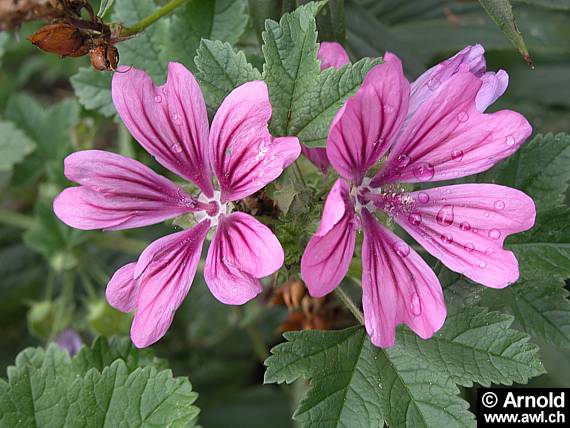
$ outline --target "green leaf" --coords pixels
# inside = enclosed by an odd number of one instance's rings
[[[381,426],[385,421],[390,427],[411,426],[475,426],[474,416],[467,411],[468,403],[459,398],[457,387],[445,373],[433,368],[429,359],[419,358],[418,344],[398,339],[396,347],[383,350],[372,345],[363,327],[359,326],[344,330],[324,332],[316,331],[292,332],[284,335],[288,342],[279,345],[272,349],[272,356],[266,360],[267,370],[265,376],[265,383],[290,383],[301,377],[310,380],[312,386],[301,401],[293,417],[304,427],[360,427]]]
[[[148,73],[157,83],[165,81],[167,60],[164,53],[163,43],[168,30],[168,23],[163,20],[159,20],[131,39],[117,44],[119,50],[121,63],[141,69]],[[114,21],[120,22],[126,26],[134,24],[156,11],[157,7],[153,0],[121,0],[115,4],[112,19]]]
[[[78,73],[71,77],[70,80],[80,104],[87,109],[97,111],[104,116],[109,117],[114,116],[116,112],[112,101],[111,90],[112,74],[99,72],[89,68],[81,68]]]
[[[197,72],[196,76],[200,83],[206,103],[210,111],[215,111],[219,106],[225,97],[234,89],[244,83],[261,78],[260,74],[252,65],[248,63],[243,51],[234,51],[230,44],[218,41],[202,40],[198,49],[195,61]]]
[[[107,13],[110,9],[115,1],[116,0],[101,0],[99,11],[98,10],[97,15],[98,17],[103,18]]]
[[[65,351],[52,344],[46,350],[29,348],[20,353],[16,359],[16,366],[8,368],[8,382],[0,379],[0,426],[59,426],[63,427],[94,426],[108,427],[115,426],[194,426],[199,410],[193,405],[197,396],[186,378],[174,378],[170,370],[159,370],[154,366],[130,367],[124,360],[119,358],[105,366],[89,367],[83,362],[79,364],[74,363],[76,357],[72,360]]]
[[[512,6],[510,0],[478,0],[481,4],[486,12],[520,53],[528,64],[532,66],[532,61],[524,40],[515,22],[515,18],[512,10]]]
[[[357,90],[369,69],[380,61],[364,59],[353,65],[348,65],[339,70],[328,69],[320,73],[320,64],[316,57],[318,49],[315,16],[321,4],[317,3],[310,3],[289,14],[285,14],[278,23],[270,20],[266,21],[266,30],[263,34],[264,43],[263,52],[266,60],[263,76],[268,85],[273,111],[270,127],[274,135],[297,135],[303,143],[311,147],[324,147],[330,123],[344,101]]]
[[[19,162],[35,148],[35,143],[29,138],[11,122],[5,121],[0,121],[0,172],[9,171],[13,165]]]
[[[183,63],[190,68],[194,69],[193,59],[200,45],[201,39],[218,40],[227,42],[231,45],[235,44],[244,31],[248,21],[248,16],[246,12],[246,4],[244,0],[213,0],[209,1],[199,0],[192,0],[185,6],[177,10],[173,16],[171,26],[169,31],[170,35],[168,48],[169,52],[169,57]]]
[[[568,292],[563,281],[557,281],[550,283],[523,281],[502,290],[490,290],[483,295],[482,303],[490,307],[500,309],[508,308],[513,314],[520,327],[528,333],[544,342],[563,348],[570,349],[570,300],[568,300]]]

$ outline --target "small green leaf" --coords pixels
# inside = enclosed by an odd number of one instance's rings
[[[110,9],[115,1],[116,0],[101,0],[100,6],[97,15],[98,17],[103,18],[107,13]]]
[[[261,78],[260,74],[252,65],[248,63],[243,51],[236,52],[229,44],[218,41],[206,40],[202,40],[198,49],[196,58],[194,60],[198,71],[196,76],[200,83],[206,103],[210,111],[215,111],[219,106],[225,97],[234,89],[244,83]]]
[[[80,104],[87,109],[97,111],[104,116],[109,117],[114,116],[116,112],[112,101],[111,92],[111,88],[112,74],[99,72],[89,68],[81,68],[78,73],[71,77],[70,80]]]
[[[26,134],[16,127],[14,123],[6,121],[0,121],[0,171],[9,171],[13,165],[19,162],[35,148],[35,144]]]
[[[494,21],[504,34],[508,38],[523,57],[528,64],[532,66],[532,61],[524,40],[516,24],[510,0],[479,0],[484,9],[489,16]]]

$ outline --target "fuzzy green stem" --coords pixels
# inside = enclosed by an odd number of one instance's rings
[[[148,27],[158,20],[186,2],[188,0],[172,0],[160,8],[159,8],[154,12],[150,15],[139,21],[131,26],[123,28],[120,33],[120,37],[127,37],[134,36]]]
[[[364,320],[362,312],[358,308],[351,299],[339,285],[335,290],[336,295],[349,310],[353,314],[360,324],[364,324]]]

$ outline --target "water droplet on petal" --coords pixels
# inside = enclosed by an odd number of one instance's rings
[[[445,233],[440,236],[440,240],[445,244],[449,244],[453,243],[453,236],[449,233]]]
[[[154,98],[154,101],[157,103],[161,103],[162,101],[162,97],[160,95],[156,95]]]
[[[495,240],[499,239],[501,235],[501,233],[499,230],[495,229],[490,229],[488,233],[489,238]]]
[[[427,85],[430,90],[434,91],[438,89],[441,83],[439,79],[435,78],[431,78],[433,79],[429,79]]]
[[[516,142],[515,138],[511,135],[508,135],[505,140],[507,146],[513,146]]]
[[[390,114],[394,112],[394,107],[390,105],[386,105],[382,107],[385,113]]]
[[[406,167],[409,164],[411,160],[410,157],[404,154],[402,154],[397,157],[398,166],[401,168],[402,168]]]
[[[458,150],[457,151],[453,151],[451,154],[451,158],[456,161],[460,161],[462,160],[464,155],[463,152],[464,151]]]
[[[498,210],[501,210],[505,208],[505,204],[504,201],[500,200],[498,200],[494,203],[494,207]]]
[[[492,248],[488,248],[485,252],[486,255],[490,255],[494,253],[494,249]]]
[[[418,213],[413,213],[408,216],[408,220],[411,224],[415,226],[419,226],[421,224],[422,220],[422,218],[420,214]]]
[[[420,316],[422,312],[422,304],[419,296],[416,292],[414,294],[411,301],[410,309],[413,315],[418,316]]]
[[[171,146],[171,150],[176,153],[181,153],[182,151],[182,146],[176,143]]]
[[[178,122],[180,119],[180,117],[178,113],[177,112],[173,112],[172,115],[172,119],[174,122]]]
[[[414,174],[417,179],[421,181],[426,181],[431,180],[434,176],[434,166],[429,163],[425,162],[421,162],[414,167]]]
[[[469,253],[473,251],[474,249],[475,248],[473,243],[469,242],[464,245],[464,247],[465,251],[469,252]]]
[[[383,144],[385,140],[385,138],[381,136],[380,136],[375,140],[374,145],[376,145]]]
[[[238,289],[236,286],[233,286],[232,288],[232,292],[237,293]]]
[[[424,192],[420,192],[418,195],[418,198],[419,202],[423,204],[427,204],[429,202],[429,198],[430,199],[428,194]]]
[[[410,248],[405,242],[399,241],[393,245],[393,248],[397,255],[404,258],[404,257],[408,256],[410,252]]]
[[[463,111],[460,111],[457,116],[457,120],[461,123],[462,123],[466,122],[469,118],[469,117],[467,113]]]
[[[461,222],[459,226],[460,230],[465,231],[469,231],[471,229],[471,225],[467,222]]]
[[[450,226],[454,221],[454,210],[453,206],[449,205],[444,205],[439,211],[436,216],[436,220],[440,225],[445,226]]]
[[[485,269],[487,267],[487,263],[484,261],[482,261],[479,265],[479,266],[481,269]]]
[[[487,217],[491,216],[490,215],[489,212],[484,212],[484,216]]]

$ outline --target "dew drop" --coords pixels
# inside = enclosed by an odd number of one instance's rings
[[[422,220],[422,218],[420,214],[418,213],[413,213],[409,215],[408,218],[409,223],[410,223],[415,226],[419,226],[421,224]]]
[[[453,238],[451,234],[450,233],[446,233],[441,235],[440,236],[440,240],[445,244],[449,244],[453,243]]]
[[[154,98],[154,101],[157,103],[161,103],[162,101],[162,97],[160,95],[156,95]]]
[[[479,266],[481,269],[485,269],[487,267],[487,263],[484,261],[482,261],[479,265]]]
[[[473,248],[475,248],[473,243],[469,242],[464,245],[465,252],[466,251],[470,253],[475,249]]]
[[[428,194],[424,192],[420,192],[418,195],[418,201],[423,204],[427,204],[429,202],[430,198]]]
[[[171,150],[176,153],[181,153],[182,151],[182,146],[176,143],[171,146]]]
[[[499,239],[501,235],[501,233],[499,230],[495,229],[490,229],[488,233],[489,238],[495,240]]]
[[[460,161],[462,160],[464,155],[463,151],[460,150],[456,150],[451,153],[451,158],[456,161]]]
[[[511,135],[508,135],[505,140],[507,146],[513,146],[516,142],[515,138]]]
[[[459,226],[460,230],[465,231],[469,231],[471,229],[471,225],[467,222],[461,222]]]
[[[410,247],[404,242],[401,241],[396,243],[393,246],[393,248],[397,255],[398,255],[403,258],[409,255],[410,251]]]
[[[487,217],[491,216],[490,215],[489,212],[484,212],[484,216]]]
[[[237,293],[238,289],[236,286],[233,286],[232,288],[232,292]]]
[[[420,316],[422,312],[422,304],[419,296],[416,292],[414,294],[411,301],[410,309],[413,315],[416,316]]]
[[[457,116],[457,120],[461,123],[462,123],[466,122],[469,118],[469,117],[467,113],[463,111],[460,111]]]
[[[382,107],[385,113],[390,114],[394,112],[394,107],[390,105],[386,105]]]
[[[417,179],[421,181],[426,181],[431,180],[434,176],[434,167],[430,163],[424,162],[420,163],[414,167],[414,174]]]
[[[439,211],[436,216],[436,220],[440,225],[445,226],[450,226],[454,221],[454,210],[453,206],[449,205],[444,205]]]
[[[486,255],[490,255],[494,253],[494,249],[492,248],[488,248],[485,252]]]
[[[172,115],[172,119],[174,122],[178,122],[180,118],[179,114],[177,112],[173,112]]]
[[[498,200],[494,203],[494,207],[498,210],[501,210],[505,208],[505,204],[504,201],[500,200]]]
[[[433,79],[429,79],[427,85],[430,90],[434,91],[438,89],[441,83],[439,79],[435,78],[431,78]]]
[[[398,165],[400,168],[404,168],[405,167],[409,164],[411,160],[410,157],[404,154],[400,154],[397,159]]]

